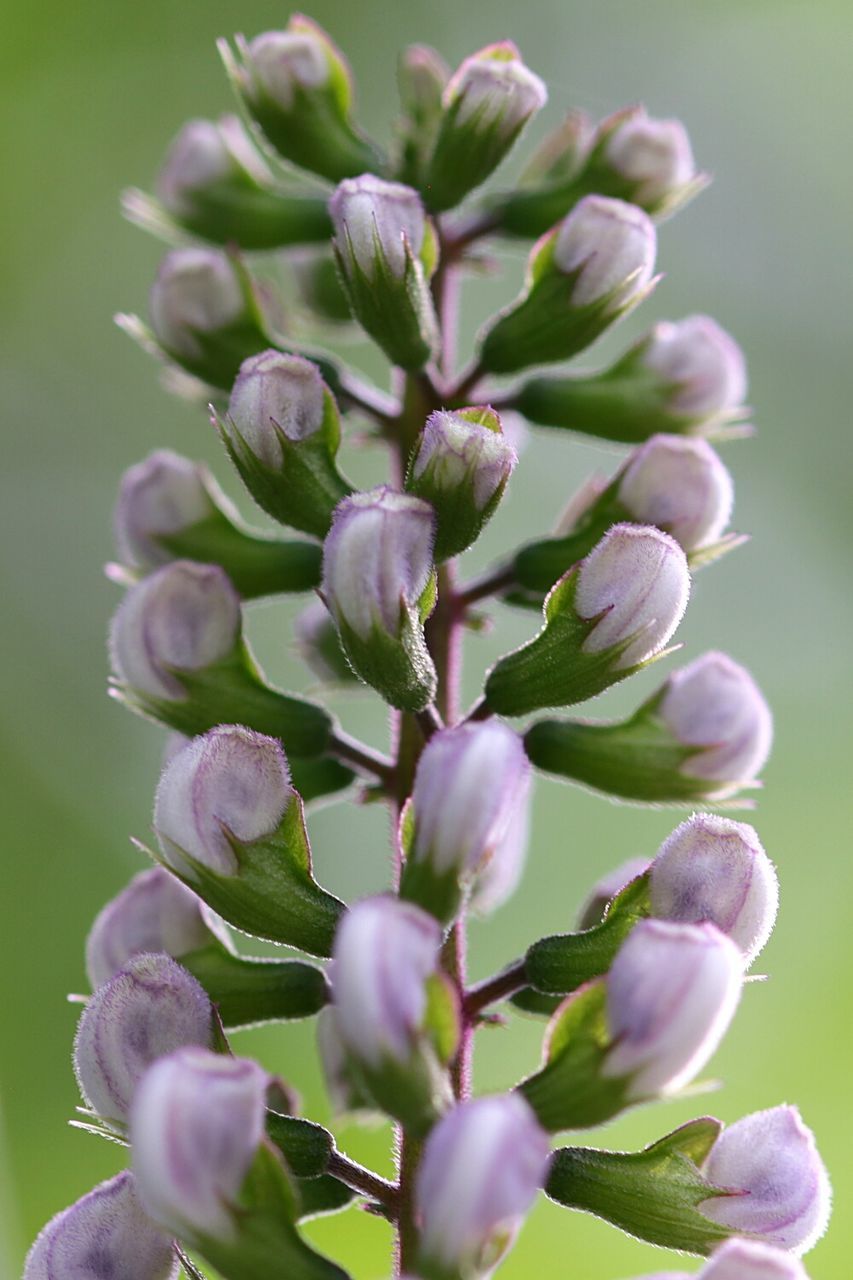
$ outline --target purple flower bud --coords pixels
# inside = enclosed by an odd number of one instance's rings
[[[195,208],[193,194],[228,179],[235,172],[235,164],[222,131],[216,123],[203,119],[192,119],[185,124],[171,144],[158,179],[157,190],[163,205],[177,217],[190,216]]]
[[[577,307],[605,303],[609,313],[620,310],[640,296],[651,280],[656,257],[656,232],[647,214],[637,207],[618,200],[590,194],[580,201],[559,227],[554,248],[554,262],[560,271],[575,276],[571,293],[571,303]]]
[[[95,920],[86,942],[86,970],[93,989],[99,987],[114,975],[134,956],[147,952],[163,952],[175,958],[204,946],[211,940],[212,931],[201,900],[162,867],[153,867],[138,874],[122,892],[104,907]]]
[[[434,516],[428,503],[410,495],[397,493],[384,485],[371,490],[354,494],[338,504],[324,549],[323,576],[323,595],[339,627],[343,622],[363,640],[368,640],[374,627],[397,636],[400,630],[404,607],[414,607],[426,587],[432,568],[432,550],[434,534]]]
[[[74,1065],[80,1089],[93,1111],[109,1122],[123,1124],[127,1120],[133,1096],[140,1079],[151,1063],[185,1044],[211,1046],[213,1034],[213,1008],[201,985],[167,954],[149,953],[133,957],[115,976],[98,988],[86,1005],[78,1025],[74,1049]]]
[[[487,868],[492,861],[498,859],[518,813],[526,811],[531,771],[519,736],[503,722],[495,719],[480,723],[472,723],[440,731],[431,738],[418,761],[412,798],[415,828],[411,857],[417,861],[428,861],[439,875],[456,869],[461,876],[471,878]]]
[[[113,617],[110,634],[110,651],[113,668],[117,677],[133,689],[156,698],[179,700],[185,696],[184,688],[173,672],[201,670],[223,660],[232,652],[240,633],[241,619],[240,600],[226,574],[217,566],[185,561],[176,561],[161,568],[130,588]]]
[[[412,476],[417,481],[428,471],[431,487],[443,494],[453,494],[470,484],[474,504],[478,512],[482,512],[489,503],[505,486],[518,460],[516,451],[501,433],[471,420],[458,412],[439,410],[431,414],[418,441],[412,464]]]
[[[292,110],[296,96],[301,92],[322,89],[329,83],[330,67],[324,44],[309,30],[295,30],[267,32],[253,38],[248,47],[246,61],[256,85],[280,107],[286,111]]]
[[[193,740],[174,757],[160,779],[155,798],[154,825],[164,857],[182,876],[194,877],[185,855],[215,872],[226,876],[236,874],[238,864],[231,840],[247,845],[275,832],[293,795],[287,761],[279,741],[239,726],[220,726]]]
[[[807,1274],[801,1262],[789,1253],[758,1241],[731,1239],[722,1244],[714,1253],[699,1273],[697,1280],[808,1280]]]
[[[610,529],[582,562],[578,574],[575,607],[581,618],[590,620],[601,617],[581,647],[585,653],[597,653],[616,645],[628,643],[613,664],[615,670],[624,669],[646,660],[661,650],[673,635],[685,611],[690,591],[690,580],[686,558],[682,549],[672,537],[653,527],[617,523]]]
[[[622,475],[618,491],[619,499],[633,520],[665,528],[687,552],[717,541],[730,520],[734,496],[731,476],[711,446],[701,439],[657,434],[640,447],[631,457]]]
[[[345,914],[336,933],[334,949],[333,990],[338,1032],[351,1053],[371,1067],[380,1067],[386,1056],[403,1064],[410,1058],[426,1012],[426,979],[436,971],[443,932],[435,920],[417,907],[392,897],[381,896],[360,901]]]
[[[375,1111],[375,1104],[368,1098],[357,1077],[357,1069],[353,1070],[353,1061],[341,1036],[338,1014],[334,1006],[326,1006],[317,1017],[317,1045],[327,1093],[334,1112],[339,1116],[358,1111]]]
[[[135,1097],[130,1124],[134,1170],[144,1207],[155,1221],[189,1241],[204,1238],[230,1242],[237,1235],[237,1201],[244,1181],[264,1135],[266,1091],[270,1080],[262,1068],[250,1060],[217,1055],[198,1048],[185,1048],[159,1061],[145,1074]]]
[[[746,364],[741,349],[731,336],[709,317],[697,314],[678,322],[661,322],[653,329],[642,354],[642,364],[673,387],[667,406],[671,413],[700,421],[732,414],[741,407],[747,388]]]
[[[747,670],[722,653],[711,651],[669,676],[657,713],[680,744],[697,748],[681,766],[681,772],[694,777],[733,784],[716,793],[722,795],[755,779],[767,761],[772,741],[772,716],[764,697]]]
[[[651,867],[649,900],[654,917],[685,923],[710,922],[733,940],[743,953],[744,963],[748,966],[763,948],[769,937],[777,914],[779,891],[775,870],[751,826],[711,814],[696,814],[676,828],[661,847]]]
[[[628,860],[601,877],[592,888],[579,913],[579,922],[582,929],[590,928],[600,923],[605,909],[615,896],[619,893],[633,880],[647,871],[650,865],[649,859],[637,857]]]
[[[516,806],[504,835],[496,846],[492,855],[477,874],[471,893],[470,907],[479,914],[489,914],[505,903],[515,891],[523,873],[529,839],[529,806],[526,800]]]
[[[713,925],[685,925],[648,919],[638,923],[617,954],[607,979],[607,1014],[612,1043],[602,1070],[606,1077],[628,1077],[627,1099],[637,1100],[675,1092],[693,1079],[716,1051],[732,1019],[740,997],[743,977],[742,956],[733,943]]]
[[[419,257],[424,243],[426,220],[420,197],[414,189],[367,173],[357,178],[346,179],[338,186],[329,203],[329,210],[345,275],[359,270],[373,280],[383,268],[401,281],[406,272],[407,248],[415,258]]]
[[[23,1280],[177,1280],[179,1267],[172,1240],[157,1229],[142,1209],[133,1175],[126,1171],[99,1185],[73,1205],[57,1214],[41,1231],[27,1256]]]
[[[424,1259],[440,1270],[467,1275],[490,1274],[500,1257],[509,1249],[544,1179],[549,1155],[548,1140],[527,1103],[518,1093],[481,1098],[459,1104],[436,1125],[426,1142],[415,1186],[416,1206],[421,1222],[421,1249]]]
[[[279,429],[289,440],[300,441],[318,432],[323,424],[325,404],[325,385],[316,365],[300,356],[287,355],[275,350],[267,350],[244,361],[231,393],[228,416],[222,424],[229,436],[233,425],[254,455],[270,468],[281,467],[282,449],[275,428]]]
[[[665,200],[696,177],[696,170],[688,134],[682,123],[675,119],[663,120],[650,118],[643,107],[625,117],[622,123],[610,133],[605,149],[606,159],[615,171],[632,186],[632,199],[645,207],[653,206]]]
[[[813,1133],[805,1126],[796,1107],[780,1106],[747,1116],[726,1128],[716,1141],[703,1167],[703,1174],[711,1185],[729,1190],[729,1195],[704,1201],[700,1206],[701,1213],[735,1232],[756,1235],[799,1256],[811,1248],[826,1230],[831,1210],[831,1188],[827,1172],[817,1150]]]
[[[115,536],[119,553],[124,562],[133,567],[148,569],[167,562],[173,557],[158,541],[160,537],[178,533],[214,514],[216,509],[208,488],[211,478],[208,469],[172,451],[156,450],[143,461],[129,468],[122,477],[114,517]]]
[[[523,63],[518,50],[512,42],[506,41],[483,48],[464,60],[449,81],[444,94],[446,107],[455,107],[455,125],[460,128],[474,123],[477,133],[495,131],[505,145],[509,145],[526,122],[544,106],[547,100],[547,89],[543,81]]]
[[[225,253],[205,248],[172,249],[163,260],[149,298],[149,309],[152,327],[158,339],[166,350],[190,360],[198,359],[204,352],[197,335],[212,333],[225,328],[240,320],[245,312],[244,296],[233,264]]]

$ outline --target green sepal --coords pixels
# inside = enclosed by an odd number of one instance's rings
[[[558,1008],[548,1028],[545,1044],[545,1064],[541,1070],[521,1083],[517,1089],[528,1101],[543,1127],[550,1132],[595,1127],[613,1118],[628,1106],[626,1078],[607,1078],[602,1073],[602,1066],[612,1043],[606,1017],[606,986],[600,979],[596,979],[567,998]]]
[[[346,908],[341,901],[321,888],[313,877],[310,850],[301,798],[294,793],[275,832],[259,840],[243,843],[224,831],[237,862],[236,872],[228,874],[212,870],[179,846],[174,846],[177,864],[162,855],[150,855],[168,868],[230,924],[250,935],[297,948],[314,955],[326,957],[331,954],[335,930]]]
[[[459,1001],[456,989],[448,976],[441,971],[432,975],[426,982],[427,1004],[424,1026],[440,1063],[447,1065],[455,1058],[458,1049],[460,1037],[460,1020]]]
[[[290,1170],[299,1178],[312,1179],[327,1173],[335,1145],[332,1134],[322,1126],[312,1121],[268,1109],[266,1117],[266,1131],[270,1140],[282,1154]]]
[[[418,1035],[407,1058],[403,1062],[386,1054],[377,1066],[351,1057],[352,1073],[359,1091],[372,1101],[378,1110],[395,1119],[416,1138],[424,1138],[439,1118],[453,1104],[453,1096],[446,1070],[439,1061],[428,1034]]]
[[[419,608],[401,601],[399,634],[395,637],[376,622],[367,638],[363,638],[342,619],[337,621],[342,647],[356,675],[373,688],[392,706],[400,710],[415,712],[422,710],[434,699],[437,685],[436,671],[426,644]]]
[[[316,588],[321,581],[322,549],[317,543],[296,540],[286,541],[263,536],[241,527],[219,511],[176,533],[157,536],[154,540],[175,558],[221,565],[241,597],[247,600],[269,595],[305,592]]]
[[[540,993],[564,995],[572,992],[587,982],[608,972],[617,951],[639,921],[650,915],[649,886],[649,873],[647,872],[631,881],[610,903],[603,920],[596,926],[579,932],[545,937],[532,944],[525,956],[525,971],[531,985]]]
[[[633,634],[616,644],[594,653],[585,653],[581,647],[601,618],[582,619],[573,607],[577,584],[576,566],[554,585],[545,600],[543,628],[531,641],[499,660],[489,673],[485,689],[485,702],[489,709],[498,715],[517,716],[549,706],[566,706],[585,701],[663,657],[664,653],[655,654],[641,662],[618,668],[615,663],[637,637]]]
[[[300,1206],[299,1213],[299,1221],[304,1221],[338,1212],[351,1206],[358,1193],[336,1178],[330,1175],[322,1175],[316,1178],[297,1180]]]
[[[180,962],[201,984],[216,1007],[225,1029],[233,1029],[272,1021],[300,1019],[314,1015],[329,1002],[330,995],[325,973],[315,966],[298,960],[277,961],[242,957],[215,940],[204,947],[180,956]]]
[[[727,1193],[709,1184],[700,1171],[723,1127],[719,1121],[707,1117],[690,1122],[636,1154],[577,1148],[558,1149],[553,1156],[545,1191],[551,1199],[563,1205],[595,1214],[636,1238],[658,1246],[706,1256],[732,1234],[731,1229],[708,1218],[698,1210],[700,1203]]]
[[[397,126],[399,156],[395,173],[396,180],[420,190],[424,187],[425,173],[441,122],[443,110],[443,92],[450,75],[450,70],[439,53],[434,49],[423,46],[416,46],[402,54],[398,62],[397,78],[403,112]],[[406,61],[406,56],[418,55],[418,68],[413,72]]]
[[[554,1014],[564,998],[562,995],[557,996],[544,994],[531,987],[524,987],[509,996],[509,1002],[518,1012],[535,1017],[542,1017],[550,1019]]]
[[[235,173],[233,178],[185,193],[185,198],[194,207],[181,214],[169,210],[156,198],[138,189],[130,189],[123,194],[122,207],[128,219],[142,228],[173,244],[185,242],[188,236],[221,246],[237,245],[243,252],[266,251],[298,245],[326,243],[330,237],[332,230],[326,199],[320,196],[297,195],[257,183],[246,174]]]
[[[443,925],[451,923],[457,916],[464,900],[465,890],[460,881],[458,869],[454,866],[443,872],[436,869],[429,857],[416,859],[412,854],[415,832],[416,815],[410,799],[401,812],[398,837],[403,860],[399,894],[403,900],[412,902],[424,909]]]

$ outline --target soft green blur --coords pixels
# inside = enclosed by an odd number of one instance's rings
[[[853,25],[846,0],[534,0],[460,4],[457,0],[316,0],[310,11],[348,50],[358,76],[362,118],[380,132],[394,103],[394,54],[409,40],[434,42],[451,61],[496,38],[513,37],[551,88],[550,123],[572,104],[599,114],[636,100],[688,122],[699,163],[717,176],[712,188],[661,233],[663,283],[637,323],[707,310],[735,332],[749,353],[758,436],[724,451],[738,484],[737,527],[755,536],[746,548],[701,576],[682,636],[689,655],[720,646],[753,668],[776,710],[778,739],[756,825],[783,878],[783,911],[762,965],[773,978],[749,988],[738,1021],[713,1067],[727,1085],[718,1095],[638,1112],[606,1138],[634,1147],[708,1108],[727,1119],[782,1101],[799,1102],[834,1175],[838,1208],[829,1236],[807,1260],[812,1280],[847,1277],[853,1250],[851,1096],[850,759],[850,402],[851,44]],[[78,1099],[68,1059],[76,1014],[65,993],[83,990],[82,944],[93,915],[139,865],[127,838],[146,835],[162,735],[106,700],[104,632],[117,596],[100,571],[111,554],[110,511],[120,470],[160,444],[209,459],[236,493],[206,419],[166,396],[155,369],[110,323],[116,309],[142,309],[160,249],[118,216],[119,188],[150,183],[166,143],[183,119],[230,106],[213,37],[281,24],[287,10],[261,0],[148,0],[143,4],[49,1],[6,7],[2,50],[0,253],[4,535],[0,541],[7,631],[0,710],[5,848],[0,1139],[0,1274],[17,1275],[26,1245],[48,1216],[121,1167],[121,1151],[66,1127]],[[610,805],[575,789],[539,784],[528,878],[494,925],[473,930],[475,974],[491,972],[537,935],[566,927],[593,877],[630,855],[652,853],[677,816]],[[501,1274],[609,1280],[680,1264],[594,1221],[542,1203]],[[603,450],[552,436],[532,438],[506,502],[471,566],[545,527],[586,471],[615,463]],[[383,885],[390,860],[382,813],[331,807],[314,815],[311,826],[320,878],[342,895]],[[378,1220],[353,1210],[311,1230],[358,1278],[388,1275],[388,1232]],[[301,1089],[309,1115],[325,1116],[308,1026],[238,1036],[237,1050],[257,1051]],[[481,1032],[477,1077],[482,1088],[505,1086],[531,1067],[538,1052],[538,1024]],[[307,685],[288,640],[292,607],[256,608],[250,627],[272,676],[293,688]],[[506,614],[497,635],[469,642],[469,694],[488,660],[527,634],[533,619]],[[481,286],[463,331],[513,295],[522,267],[517,253],[503,281]],[[351,728],[382,740],[385,716],[369,695],[337,700]],[[342,1140],[361,1159],[387,1160],[387,1133],[349,1130]],[[601,714],[635,704],[654,676],[602,701]]]

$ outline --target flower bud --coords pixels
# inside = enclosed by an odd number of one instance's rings
[[[145,952],[162,952],[176,959],[209,943],[214,935],[199,898],[163,868],[153,867],[138,874],[122,892],[104,907],[95,920],[86,942],[86,969],[93,990],[105,983],[133,957]]]
[[[178,1280],[179,1266],[171,1238],[161,1233],[142,1209],[133,1175],[125,1171],[98,1186],[73,1205],[57,1214],[43,1229],[32,1246],[25,1264],[23,1280]]]
[[[391,704],[402,709],[419,710],[429,702],[435,689],[435,672],[424,642],[420,606],[431,577],[435,519],[429,504],[415,497],[383,486],[353,495],[338,504],[324,548],[322,595],[339,629],[342,645],[357,676],[375,687]]]
[[[110,634],[110,654],[115,675],[131,689],[158,699],[179,700],[187,695],[178,673],[200,671],[226,659],[234,650],[240,635],[241,620],[240,601],[228,577],[218,566],[198,564],[190,561],[174,561],[130,588],[113,617]]]
[[[447,84],[443,97],[444,113],[424,186],[432,209],[439,211],[451,208],[488,177],[501,162],[528,121],[541,110],[547,100],[547,90],[543,81],[525,66],[515,45],[510,40],[488,46],[465,59]]]
[[[712,651],[701,656],[669,677],[657,709],[661,721],[680,744],[691,749],[680,770],[684,775],[726,785],[713,793],[723,795],[754,780],[766,762],[772,742],[772,715],[763,696],[747,670],[722,653]]]
[[[656,256],[656,237],[653,225],[643,211],[626,202],[595,196],[585,197],[559,227],[554,246],[554,262],[559,271],[572,277],[571,301],[577,308],[606,300],[609,311],[618,310],[642,293],[651,281]]]
[[[625,185],[624,198],[652,212],[657,212],[679,196],[698,177],[688,134],[682,123],[675,119],[662,120],[649,117],[644,108],[640,107],[632,111],[618,114],[616,127],[611,127],[611,121],[604,121],[601,130],[606,139],[602,160]]]
[[[299,356],[287,355],[275,350],[268,350],[245,361],[234,385],[229,402],[229,419],[255,456],[271,468],[280,467],[283,460],[280,436],[294,442],[307,439],[322,429],[325,409],[325,385],[315,364]]]
[[[331,1005],[321,1011],[317,1020],[317,1044],[326,1090],[334,1112],[338,1115],[345,1115],[356,1112],[375,1112],[375,1106],[360,1078],[357,1064],[351,1058],[341,1035],[337,1010]]]
[[[490,1274],[502,1256],[509,1250],[544,1180],[549,1154],[548,1140],[526,1102],[516,1093],[461,1102],[435,1126],[426,1143],[415,1186],[416,1207],[421,1220],[420,1261],[428,1275],[475,1277]]]
[[[709,316],[695,315],[678,322],[659,322],[641,346],[641,362],[644,368],[657,376],[668,388],[666,407],[671,416],[697,424],[739,415],[747,389],[747,373],[743,353],[732,337]]]
[[[198,982],[166,953],[148,953],[132,957],[121,971],[98,988],[85,1007],[78,1026],[74,1049],[74,1066],[80,1088],[90,1108],[110,1124],[125,1124],[137,1085],[151,1062],[188,1043],[213,1047],[214,1015],[210,1000]]]
[[[713,449],[704,440],[657,434],[638,449],[630,459],[622,474],[618,489],[618,499],[632,520],[656,526],[669,532],[687,553],[714,543],[724,531],[730,518],[734,498],[731,476]]]
[[[684,923],[709,922],[731,938],[742,952],[745,966],[751,964],[768,940],[776,918],[779,890],[775,871],[752,826],[710,814],[696,814],[678,827],[664,842],[651,866],[649,885],[651,911],[654,917]]]
[[[439,53],[430,46],[415,44],[403,50],[398,63],[398,84],[403,113],[397,126],[400,153],[397,174],[400,180],[419,189],[425,189],[427,169],[441,122],[443,111],[443,94],[450,76],[450,70]]]
[[[179,533],[217,513],[208,488],[212,479],[208,469],[166,449],[156,451],[143,461],[129,468],[122,477],[114,518],[115,534],[119,553],[124,563],[133,567],[149,569],[175,558],[159,538]]]
[[[579,913],[579,927],[583,930],[588,930],[600,924],[605,911],[614,898],[630,883],[648,870],[650,863],[648,858],[637,857],[628,860],[599,879],[590,891]]]
[[[217,123],[203,119],[192,119],[184,125],[171,144],[157,181],[157,192],[165,208],[178,218],[191,217],[196,209],[196,199],[207,187],[221,185],[240,171],[229,147],[225,129]]]
[[[435,240],[418,194],[414,189],[367,173],[339,184],[328,205],[333,225],[336,257],[353,314],[394,363],[406,368],[421,368],[436,346],[437,324],[427,282],[435,264]]]
[[[491,867],[506,856],[513,871],[520,858],[515,820],[527,811],[530,771],[519,736],[500,720],[471,723],[440,731],[431,738],[418,761],[412,797],[413,836],[404,871],[401,891],[403,896],[419,903],[445,923],[455,915],[466,886],[480,887],[482,875],[489,876]]]
[[[647,919],[638,923],[616,956],[607,979],[607,1019],[612,1043],[601,1069],[606,1078],[627,1078],[626,1100],[633,1101],[676,1092],[694,1078],[717,1049],[734,1015],[741,993],[743,974],[742,957],[732,942],[712,925],[683,925]]]
[[[459,554],[474,542],[498,505],[517,460],[517,454],[503,434],[499,417],[489,408],[473,408],[459,411],[436,411],[430,415],[415,447],[407,480],[407,489],[430,503],[436,512],[437,526],[435,557],[438,562]]]
[[[809,1280],[801,1261],[789,1253],[757,1241],[744,1239],[731,1239],[722,1244],[715,1252],[698,1274],[697,1280]]]
[[[831,1190],[827,1172],[817,1150],[813,1133],[804,1124],[796,1107],[781,1106],[747,1116],[724,1129],[715,1143],[702,1169],[707,1182],[728,1193],[702,1202],[701,1213],[737,1233],[756,1235],[799,1256],[809,1250],[826,1231],[831,1209]]]
[[[232,260],[225,252],[203,248],[183,248],[170,251],[163,260],[149,297],[149,309],[152,328],[163,349],[181,365],[219,386],[216,375],[206,367],[209,360],[215,360],[221,344],[229,333],[237,331],[247,323],[248,314],[243,288]]]

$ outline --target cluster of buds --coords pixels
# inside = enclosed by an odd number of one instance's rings
[[[701,1280],[807,1280],[800,1258],[821,1236],[829,1218],[830,1186],[812,1134],[794,1107],[776,1106],[728,1125],[704,1116],[637,1152],[551,1145],[555,1134],[601,1126],[630,1108],[682,1094],[708,1066],[735,1016],[749,968],[770,938],[778,907],[778,876],[753,827],[712,812],[695,812],[672,831],[656,853],[603,873],[567,932],[534,940],[523,955],[475,986],[466,977],[466,918],[491,913],[510,899],[525,869],[531,783],[537,770],[640,804],[718,804],[756,785],[772,744],[771,712],[750,673],[724,654],[693,655],[623,722],[536,718],[543,709],[577,707],[664,657],[688,605],[693,574],[732,548],[733,479],[707,437],[734,436],[747,386],[736,342],[707,316],[658,325],[600,374],[526,372],[576,357],[655,288],[656,224],[703,186],[684,127],[633,107],[596,125],[575,114],[547,140],[516,191],[479,194],[548,95],[511,42],[486,45],[452,72],[434,50],[415,46],[400,62],[401,114],[387,155],[355,123],[352,75],[340,50],[314,22],[297,14],[284,29],[220,46],[245,122],[191,120],[170,147],[154,197],[130,192],[126,211],[148,229],[203,242],[168,252],[150,295],[150,328],[131,316],[121,322],[210,405],[222,446],[250,497],[288,536],[252,529],[202,465],[164,448],[127,470],[119,488],[111,579],[126,590],[109,632],[114,696],[172,731],[154,798],[152,862],[95,919],[85,949],[90,984],[73,1050],[86,1128],[129,1149],[129,1168],[51,1220],[31,1249],[24,1280],[172,1280],[208,1265],[226,1280],[347,1280],[347,1272],[308,1243],[300,1223],[362,1201],[396,1231],[398,1274],[426,1280],[486,1280],[505,1258],[539,1192],[657,1246],[702,1256]],[[479,578],[460,583],[458,563],[500,504],[518,462],[507,409],[533,422],[633,445],[610,479],[585,484],[550,536],[536,535]],[[316,1017],[319,1056],[335,1111],[379,1113],[396,1126],[397,1177],[390,1181],[344,1155],[330,1130],[296,1114],[295,1094],[255,1060],[233,1056],[229,1033],[244,1026]],[[345,795],[390,806],[395,862],[389,890],[346,904],[318,883],[312,863],[309,802]],[[328,352],[298,343],[251,255],[281,249],[298,285],[307,261],[335,273],[336,300],[395,367],[386,392]],[[519,298],[485,324],[466,368],[455,369],[456,286],[488,236],[534,237]],[[294,630],[316,694],[281,692],[264,677],[244,637],[245,612],[254,599],[315,591]],[[541,1065],[504,1093],[474,1097],[473,1050],[479,1026],[508,1021],[494,1007],[547,1017]],[[459,704],[460,643],[490,597],[544,613],[540,630],[493,665],[467,713]],[[351,738],[322,703],[323,688],[343,680],[369,687],[392,712],[392,754]],[[354,418],[351,440],[387,443],[394,459],[389,481],[361,490],[338,470],[338,449]],[[270,960],[242,955],[231,930],[298,953]],[[280,180],[283,161],[316,182],[301,192]]]

